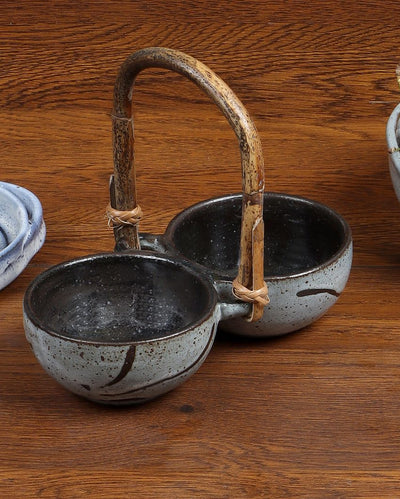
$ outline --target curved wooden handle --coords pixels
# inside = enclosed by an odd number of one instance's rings
[[[136,207],[135,171],[134,164],[134,139],[132,109],[132,96],[135,79],[140,72],[147,68],[162,68],[171,70],[188,78],[204,91],[215,102],[229,122],[238,139],[241,153],[243,202],[239,268],[238,275],[233,284],[235,294],[241,299],[253,302],[252,312],[248,320],[258,320],[262,315],[264,306],[268,301],[263,275],[263,249],[264,245],[263,214],[264,169],[261,143],[256,129],[246,109],[231,89],[209,68],[197,60],[179,51],[158,47],[144,49],[134,53],[126,59],[121,68],[116,81],[114,92],[113,125],[114,174],[111,204],[113,208],[123,211],[131,210]],[[137,224],[135,225],[123,225],[114,231],[117,243],[121,247],[140,249]],[[245,298],[243,289],[253,291],[253,296]]]

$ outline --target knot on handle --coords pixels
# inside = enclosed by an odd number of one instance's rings
[[[137,225],[143,216],[142,208],[138,204],[133,210],[129,210],[125,211],[114,209],[109,203],[106,209],[106,216],[108,220],[108,225],[113,227],[128,226],[133,226]]]
[[[237,278],[232,283],[234,295],[239,299],[246,302],[251,303],[257,302],[264,306],[268,305],[270,301],[268,294],[268,288],[265,282],[263,287],[255,290],[251,290],[246,287],[239,282]]]

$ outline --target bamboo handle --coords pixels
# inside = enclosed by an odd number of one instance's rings
[[[239,298],[254,302],[249,320],[258,320],[262,315],[264,306],[268,301],[263,275],[263,211],[264,169],[261,143],[256,129],[246,109],[231,89],[209,68],[197,60],[181,52],[165,48],[155,47],[141,50],[128,57],[122,65],[115,84],[114,93],[113,125],[114,173],[111,207],[122,212],[132,210],[137,206],[135,180],[133,119],[132,114],[132,96],[135,79],[140,72],[147,68],[162,68],[171,70],[185,76],[196,84],[215,102],[229,122],[238,139],[241,153],[243,201],[239,268],[238,275],[233,284],[235,293]],[[118,246],[140,249],[137,224],[122,226],[114,231]],[[259,296],[255,296],[246,299],[241,296],[242,289],[259,292]]]

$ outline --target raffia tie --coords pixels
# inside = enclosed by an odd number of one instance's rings
[[[128,226],[134,226],[138,224],[141,219],[143,215],[142,210],[138,204],[133,210],[123,211],[114,209],[109,203],[106,210],[106,216],[108,220],[108,225],[113,227]]]
[[[265,282],[263,287],[259,289],[255,290],[250,290],[240,283],[238,282],[237,278],[232,282],[234,295],[239,299],[246,302],[251,303],[258,302],[264,306],[268,305],[270,301],[268,295],[268,288]]]

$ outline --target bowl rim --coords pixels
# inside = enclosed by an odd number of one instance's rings
[[[106,252],[83,256],[60,263],[50,267],[35,277],[29,285],[24,295],[23,304],[24,317],[28,319],[35,327],[51,336],[58,338],[65,341],[82,345],[105,346],[110,347],[133,346],[144,344],[157,343],[181,336],[201,325],[205,322],[213,315],[218,304],[217,292],[210,277],[199,270],[190,261],[151,251],[141,250],[129,250],[122,252]],[[149,259],[166,262],[179,267],[179,272],[183,269],[197,278],[208,294],[204,311],[200,317],[181,328],[155,338],[136,340],[112,342],[114,341],[105,341],[87,340],[79,338],[74,338],[51,329],[41,320],[34,311],[32,305],[32,297],[38,287],[46,280],[72,266],[78,265],[87,262],[89,266],[91,263],[99,260],[108,259],[122,259],[133,260],[137,258],[144,259]]]
[[[305,197],[283,193],[268,191],[264,193],[264,202],[266,198],[285,199],[289,201],[305,204],[312,205],[323,211],[339,222],[342,228],[344,237],[341,245],[337,251],[329,258],[320,264],[306,269],[300,272],[272,276],[264,273],[264,279],[268,282],[280,281],[302,277],[318,272],[328,267],[338,261],[347,250],[352,247],[352,235],[351,228],[343,217],[336,211],[324,204]],[[194,212],[203,207],[235,199],[242,199],[242,193],[235,193],[204,200],[192,205],[177,214],[169,223],[163,236],[164,242],[170,251],[182,258],[188,259],[188,257],[181,253],[173,241],[173,236],[180,224]],[[223,272],[218,270],[214,270],[197,262],[190,261],[204,272],[212,272],[214,279],[231,281],[232,279]]]

